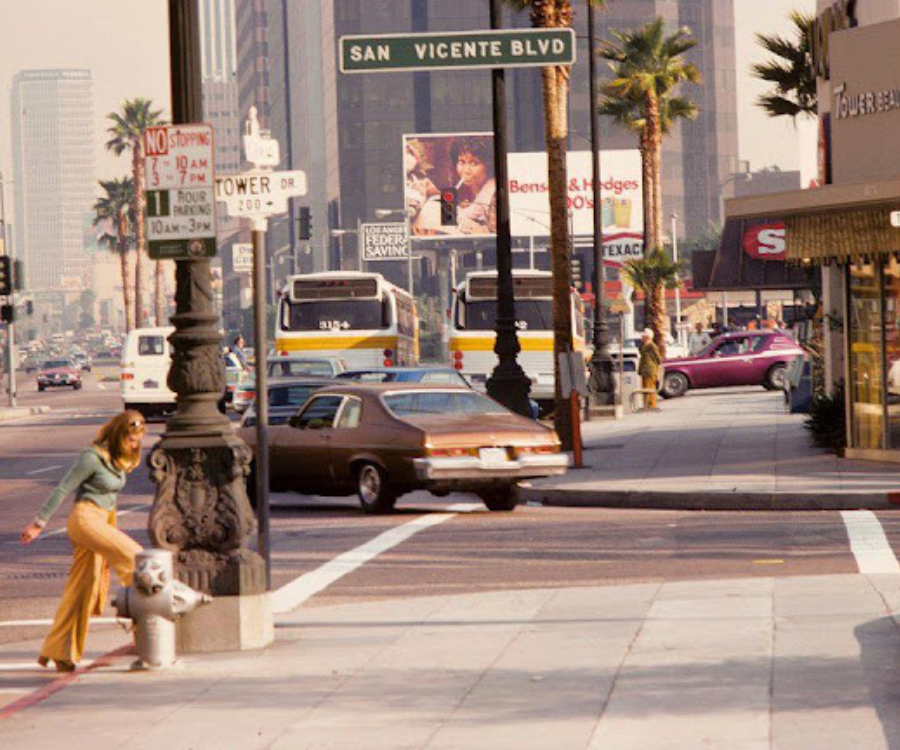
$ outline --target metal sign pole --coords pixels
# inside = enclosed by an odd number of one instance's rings
[[[265,238],[268,220],[258,219],[253,221],[252,235],[254,272],[254,330],[256,397],[256,450],[255,485],[258,519],[258,552],[265,562],[267,590],[271,590],[270,505],[269,507],[268,411],[266,308]]]

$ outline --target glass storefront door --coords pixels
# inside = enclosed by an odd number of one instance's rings
[[[888,447],[895,450],[900,449],[900,264],[894,258],[883,266],[884,306],[884,337],[887,414],[887,433]]]
[[[882,342],[882,309],[880,266],[875,264],[851,264],[849,268],[849,381],[848,388],[851,412],[851,446],[860,449],[884,449],[884,424],[885,410],[883,380],[884,362]]]

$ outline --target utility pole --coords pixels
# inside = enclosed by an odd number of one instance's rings
[[[677,343],[682,346],[684,345],[684,333],[682,329],[681,316],[681,293],[680,284],[675,287],[675,303],[676,309],[675,313],[676,321],[676,331],[675,338]],[[677,264],[679,260],[678,254],[677,227],[678,214],[672,211],[671,218],[671,231],[673,263]]]
[[[591,402],[602,411],[615,404],[615,385],[613,375],[613,363],[609,351],[609,329],[604,307],[604,257],[602,231],[601,172],[596,60],[597,56],[595,28],[595,10],[593,2],[588,2],[589,69],[590,93],[589,100],[592,158],[593,232],[593,255],[594,263],[593,284],[595,296],[593,310],[593,353],[589,364],[590,372],[589,387]]]
[[[12,250],[11,235],[9,230],[8,209],[9,205],[6,195],[6,185],[3,174],[0,172],[0,204],[2,204],[3,233],[2,237],[4,248],[4,252],[10,259],[10,270],[12,286],[9,302],[15,315],[16,301],[16,289],[21,283],[21,279],[15,278],[16,271],[15,256]],[[15,323],[10,321],[7,325],[7,360],[8,392],[8,405],[13,408],[17,406],[16,359]]]
[[[154,546],[175,552],[177,575],[186,585],[215,597],[213,604],[184,617],[181,626],[181,639],[186,651],[199,651],[256,648],[268,645],[274,637],[266,588],[266,567],[262,558],[246,546],[255,525],[246,490],[246,478],[251,472],[251,450],[233,431],[230,421],[217,408],[226,388],[221,338],[214,308],[209,258],[203,257],[176,260],[176,311],[170,320],[176,329],[169,339],[174,351],[167,384],[177,395],[178,412],[169,419],[161,439],[153,448],[147,461],[156,490],[149,522],[149,535]],[[173,124],[201,123],[202,119],[200,21],[196,0],[168,0]]]
[[[530,416],[531,408],[528,396],[531,383],[516,359],[520,349],[515,324],[515,307],[512,268],[512,256],[508,182],[505,76],[503,68],[492,68],[492,100],[494,137],[494,159],[496,175],[497,243],[497,303],[495,352],[498,358],[498,363],[486,384],[488,394],[497,401],[513,411],[524,416]],[[501,15],[500,0],[490,0],[490,19],[491,29],[501,29]]]

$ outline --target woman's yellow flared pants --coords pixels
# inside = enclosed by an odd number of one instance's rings
[[[132,582],[136,553],[142,549],[140,545],[116,527],[116,511],[106,511],[90,501],[76,501],[68,519],[67,530],[74,549],[74,557],[65,589],[52,626],[41,649],[41,656],[58,661],[79,662],[84,652],[90,617],[102,613],[109,590],[109,567],[113,569],[123,586],[128,586]]]

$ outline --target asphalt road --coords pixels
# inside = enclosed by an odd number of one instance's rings
[[[590,586],[616,582],[847,573],[858,570],[842,517],[837,513],[714,513],[523,507],[510,514],[488,513],[472,496],[456,495],[441,499],[420,492],[401,499],[396,514],[366,518],[354,498],[326,499],[289,494],[273,496],[273,583],[276,588],[395,527],[427,514],[444,513],[452,504],[469,503],[468,509],[415,535],[336,582],[310,600],[309,605],[366,599],[452,594],[506,588]],[[0,423],[0,643],[40,637],[44,627],[6,627],[4,621],[52,617],[67,571],[71,552],[64,529],[67,501],[40,539],[23,549],[17,537],[80,450],[90,442],[100,425],[120,408],[116,382],[102,383],[102,371],[87,376],[83,390],[37,392],[32,381],[21,385],[20,404],[51,406],[51,413]],[[146,546],[146,520],[154,489],[144,469],[135,472],[120,498],[120,526]],[[895,554],[900,550],[900,514],[877,514]],[[145,446],[148,450],[162,431],[163,424],[151,424]]]

